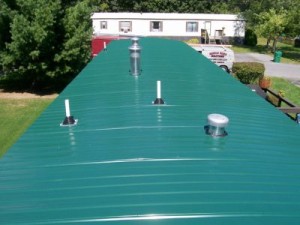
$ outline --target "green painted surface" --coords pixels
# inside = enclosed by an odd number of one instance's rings
[[[129,40],[114,41],[108,45],[108,49],[95,58],[47,109],[0,161],[0,224],[113,224],[176,224],[207,224],[216,225],[223,224],[264,225],[300,224],[300,151],[300,127],[208,60],[183,43],[169,40],[144,38],[140,42],[142,49],[142,75],[136,78],[129,75]],[[211,113],[222,113],[230,119],[227,138],[216,139],[206,135],[204,131],[207,115]],[[64,99],[70,99],[71,113],[78,121],[78,125],[73,127],[63,127],[59,125],[65,117]],[[162,81],[162,97],[167,104],[163,106],[153,106],[152,102],[156,96],[156,80]]]

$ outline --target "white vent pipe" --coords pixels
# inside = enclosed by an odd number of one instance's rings
[[[64,120],[60,125],[63,126],[69,126],[76,125],[78,120],[75,120],[73,116],[71,116],[70,107],[69,99],[65,99],[65,110],[66,116]]]
[[[71,115],[70,110],[69,99],[66,99],[65,101],[65,105],[66,117],[70,117]]]
[[[161,99],[161,81],[157,81],[157,98],[160,99]]]
[[[161,96],[161,81],[158,80],[157,83],[157,96],[154,102],[153,103],[157,105],[162,104],[164,104],[164,102]]]

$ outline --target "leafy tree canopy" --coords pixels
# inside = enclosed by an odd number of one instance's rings
[[[1,38],[2,42],[2,49],[0,59],[2,65],[2,69],[8,77],[13,79],[17,88],[31,88],[35,89],[42,88],[51,81],[59,81],[64,85],[74,77],[85,65],[89,59],[89,50],[91,35],[92,34],[90,17],[92,10],[88,0],[84,1],[68,1],[54,0],[50,1],[44,0],[16,0],[15,4],[11,5],[2,2],[4,7],[1,8],[1,12],[14,12],[10,17],[8,13],[0,17],[1,21],[6,20],[9,24],[9,33],[6,26],[4,32],[5,35]]]
[[[276,49],[276,43],[278,39],[283,33],[288,22],[287,10],[282,9],[278,11],[274,9],[270,9],[269,11],[258,14],[257,17],[259,22],[257,27],[256,28],[256,29],[260,35],[269,39],[269,40],[273,39],[273,51],[277,50]]]

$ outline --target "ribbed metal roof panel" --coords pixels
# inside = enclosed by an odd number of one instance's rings
[[[87,224],[91,223],[108,224],[214,224],[251,224],[300,224],[300,199],[299,126],[293,122],[257,95],[188,46],[181,42],[159,39],[143,38],[140,42],[142,49],[142,74],[138,77],[131,76],[129,72],[129,40],[114,41],[109,44],[107,50],[98,55],[57,98],[0,161],[0,223],[5,225],[16,224]],[[227,129],[228,136],[224,138],[212,138],[204,133],[207,115],[211,113],[220,113],[225,115],[231,120]],[[60,127],[64,115],[64,99],[70,99],[71,113],[78,121],[78,125],[71,127]],[[153,106],[152,102],[156,96],[156,80],[162,81],[162,96],[167,104],[163,106]]]

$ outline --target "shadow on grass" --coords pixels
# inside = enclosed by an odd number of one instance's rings
[[[243,45],[232,45],[239,48],[247,50],[245,51],[248,52],[255,52],[263,54],[267,54],[271,53],[271,50],[266,47],[267,46],[262,45],[258,45],[254,47]]]
[[[66,80],[59,79],[61,80],[50,78],[44,79],[37,82],[27,81],[29,80],[23,79],[19,79],[15,77],[11,76],[2,76],[4,75],[0,76],[0,87],[1,91],[6,92],[25,93],[23,92],[39,95],[41,96],[54,94],[58,94],[71,82],[73,78],[65,79]]]
[[[277,49],[283,52],[283,57],[300,63],[300,48],[296,48],[287,46],[282,46],[284,47],[280,47]]]

